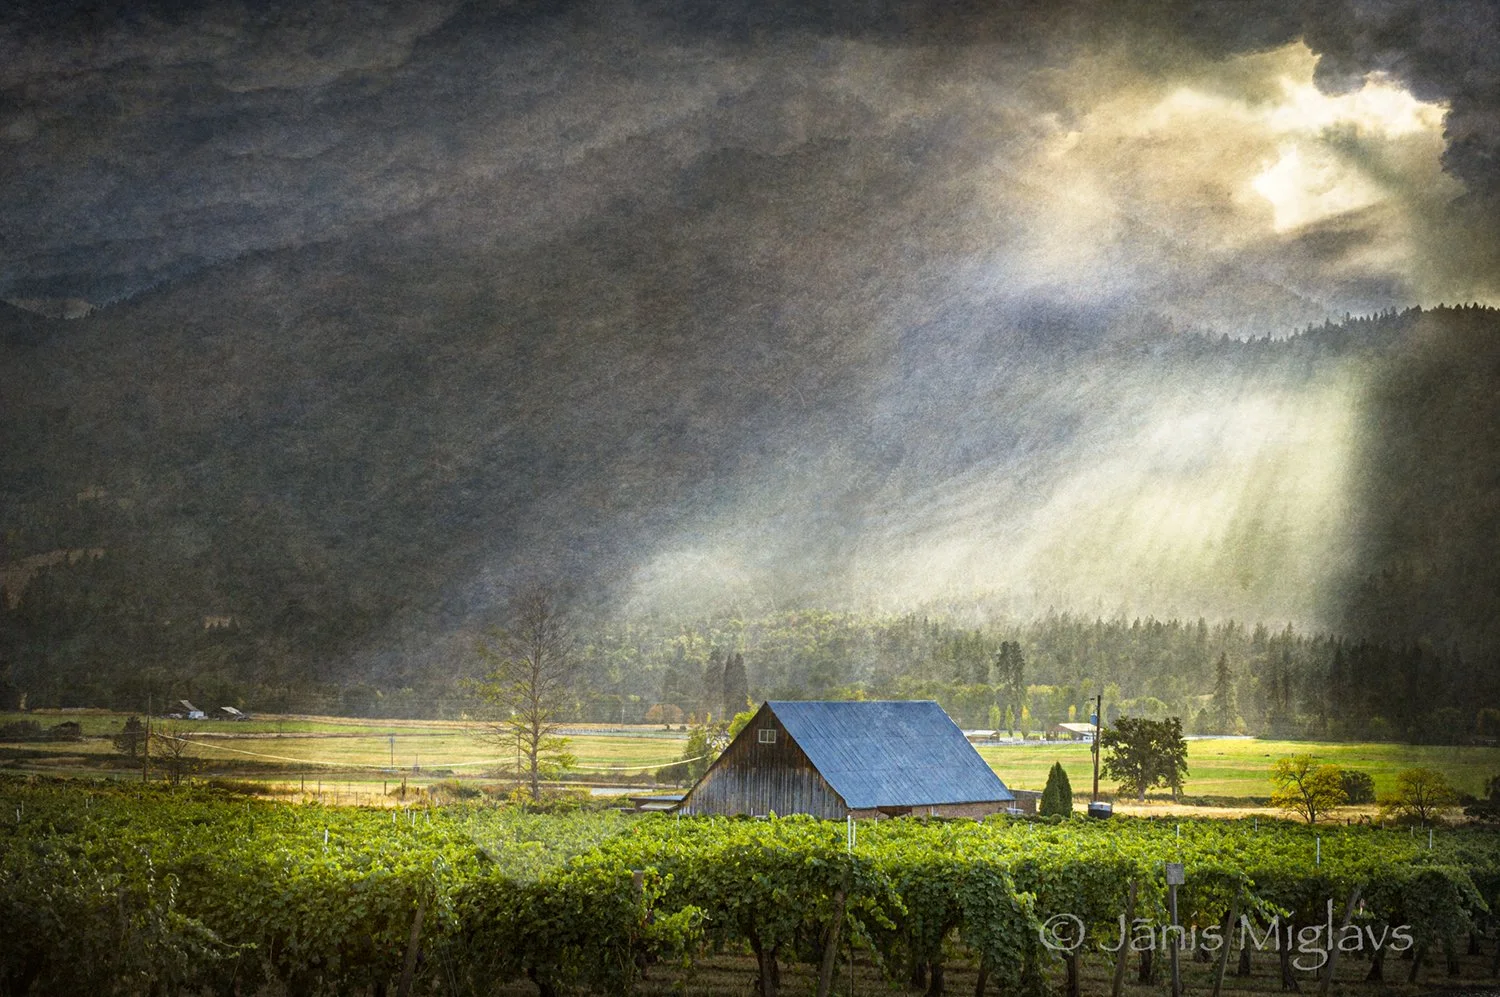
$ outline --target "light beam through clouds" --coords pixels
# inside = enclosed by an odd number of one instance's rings
[[[642,3],[362,5],[354,12],[206,0],[135,18],[35,2],[35,17],[0,21],[0,296],[20,301],[11,355],[42,369],[6,383],[38,456],[8,477],[27,510],[74,492],[71,468],[156,498],[150,536],[238,537],[268,565],[327,563],[318,591],[376,592],[407,613],[407,593],[378,579],[420,576],[444,621],[487,611],[506,582],[541,563],[616,596],[634,577],[637,604],[682,606],[729,595],[747,607],[838,601],[887,604],[1004,588],[1027,610],[1081,603],[1113,611],[1126,593],[1142,611],[1314,617],[1346,551],[1349,432],[1366,390],[1360,371],[1236,356],[1222,364],[1146,356],[1184,331],[1279,337],[1331,316],[1500,295],[1489,163],[1495,146],[1494,5],[1347,1],[1327,7],[1177,3],[1020,5]],[[284,551],[243,508],[286,510]]]
[[[821,591],[862,603],[894,606],[983,592],[1023,613],[1072,608],[1176,615],[1277,616],[1309,625],[1328,624],[1335,608],[1328,597],[1354,558],[1347,483],[1365,376],[1353,366],[1333,364],[1311,379],[1283,369],[1261,381],[1204,381],[1194,371],[1163,369],[1149,379],[1090,371],[1026,371],[976,401],[965,425],[981,441],[1041,410],[1076,429],[1060,439],[1020,439],[1009,455],[945,477],[876,488],[854,499],[827,474],[788,467],[774,484],[742,495],[680,546],[664,543],[636,577],[636,604],[764,603],[782,571],[806,553],[776,548],[780,525],[855,506],[836,551],[791,584],[793,590],[823,571]],[[951,299],[995,302],[994,324],[1015,326],[1017,297],[1036,290],[1159,305],[1166,316],[1208,329],[1234,302],[1215,301],[1214,265],[1240,271],[1295,295],[1327,299],[1329,278],[1379,274],[1423,301],[1449,292],[1441,272],[1423,263],[1420,229],[1442,223],[1442,207],[1462,190],[1442,169],[1444,105],[1422,101],[1378,73],[1343,94],[1322,94],[1313,82],[1317,56],[1299,43],[1196,68],[1183,78],[1143,79],[1106,66],[1094,88],[1074,94],[1075,113],[1042,120],[1042,138],[1018,159],[1014,141],[989,161],[994,187],[967,225],[1004,227],[1005,238],[956,262],[947,275]],[[879,410],[923,410],[951,382],[892,379],[874,388]],[[932,339],[919,367],[940,356],[959,366],[978,336]],[[1200,312],[1187,295],[1161,292],[1178,270],[1204,282]],[[1361,234],[1332,251],[1309,249],[1346,224]]]
[[[1411,300],[1429,304],[1460,297],[1469,290],[1427,252],[1438,231],[1452,231],[1449,205],[1464,192],[1461,184],[1442,171],[1444,103],[1420,101],[1383,74],[1370,74],[1360,88],[1336,95],[1320,93],[1313,79],[1318,57],[1302,43],[1200,65],[1177,77],[1153,79],[1110,68],[1100,74],[1104,83],[1074,95],[1076,113],[1058,122],[1023,177],[1053,194],[1037,200],[1037,259],[1050,262],[1056,281],[1081,267],[1098,279],[1117,281],[1131,272],[1142,295],[1157,294],[1174,279],[1153,266],[1154,261],[1187,272],[1204,263],[1222,266],[1339,310],[1374,310],[1387,304],[1359,294],[1357,285],[1403,287]],[[1162,294],[1188,323],[1223,329],[1225,316],[1255,312],[1236,303],[1174,302]],[[1358,242],[1331,252],[1318,237],[1345,226],[1359,231]],[[1340,301],[1339,284],[1355,284],[1355,302]]]

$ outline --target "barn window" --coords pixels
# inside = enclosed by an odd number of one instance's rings
[[[763,728],[758,730],[758,741],[762,744],[775,744],[777,731],[773,728]]]

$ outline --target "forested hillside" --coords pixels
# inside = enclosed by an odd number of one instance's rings
[[[1083,618],[1058,613],[1027,622],[968,627],[917,615],[882,618],[805,611],[745,621],[723,620],[677,628],[626,625],[600,634],[586,656],[594,694],[579,705],[582,713],[602,719],[639,717],[649,703],[675,704],[688,719],[742,707],[723,695],[723,679],[732,648],[741,649],[753,698],[935,698],[963,725],[1040,733],[1061,722],[1088,719],[1097,693],[1105,697],[1105,715],[1183,716],[1189,732],[1412,740],[1421,743],[1451,743],[1500,734],[1500,710],[1475,706],[1500,702],[1500,679],[1489,666],[1429,646],[1354,642],[1257,624]]]
[[[592,422],[601,461],[580,455],[577,423],[557,439],[558,398],[528,409],[522,382],[468,395],[470,408],[406,397],[404,359],[352,365],[330,325],[314,327],[300,357],[311,379],[296,385],[224,376],[236,355],[227,340],[178,337],[167,323],[155,341],[175,375],[144,376],[154,362],[109,342],[110,331],[170,318],[170,295],[70,323],[12,311],[0,316],[6,361],[0,469],[5,535],[0,661],[10,704],[144,706],[145,697],[186,696],[259,708],[423,715],[461,712],[458,680],[480,668],[474,643],[504,604],[498,563],[550,577],[571,589],[589,677],[580,718],[637,720],[658,703],[700,715],[726,706],[704,683],[731,653],[742,654],[752,696],[936,696],[968,725],[1039,727],[1080,713],[1101,688],[1111,709],[1180,714],[1197,727],[1440,739],[1493,734],[1479,710],[1496,705],[1500,569],[1500,312],[1482,308],[1415,309],[1311,328],[1285,339],[1241,341],[1170,330],[1087,328],[1033,338],[1026,328],[939,331],[909,349],[965,356],[941,366],[943,382],[905,387],[899,409],[853,392],[821,400],[865,436],[806,458],[823,482],[814,516],[795,508],[766,520],[760,561],[705,584],[704,566],[655,556],[673,536],[712,523],[730,493],[767,487],[757,476],[792,459],[777,449],[830,432],[834,414],[809,429],[813,401],[792,399],[747,421],[732,397],[702,403],[746,438],[697,434],[663,409],[628,427]],[[1342,398],[1338,478],[1319,478],[1316,437],[1303,465],[1253,454],[1224,521],[1168,550],[1132,520],[1102,522],[1082,467],[1130,459],[1148,414],[1256,395],[1285,399],[1352,383]],[[1239,423],[1200,433],[1197,414],[1162,423],[1178,434],[1130,468],[1139,495],[1177,503],[1191,474],[1221,480]],[[505,433],[525,431],[536,475],[503,474],[493,449]],[[1016,517],[999,528],[971,496],[998,486]],[[960,563],[930,560],[955,537],[979,533],[984,543]],[[1323,402],[1300,422],[1245,424],[1280,441],[1331,411]],[[41,357],[59,375],[29,383],[24,371]],[[1295,483],[1323,482],[1299,510]],[[587,411],[607,412],[610,384]],[[1226,661],[1233,709],[1217,663]]]

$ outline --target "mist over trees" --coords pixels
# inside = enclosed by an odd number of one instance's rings
[[[1330,323],[1284,340],[1221,340],[1173,332],[1029,346],[1019,362],[1126,384],[1170,377],[1219,385],[1241,375],[1294,386],[1324,365],[1349,362],[1373,372],[1348,463],[1349,518],[1359,525],[1321,627],[1287,626],[1284,616],[1209,612],[1037,611],[1010,592],[962,592],[895,603],[896,611],[776,609],[746,601],[690,612],[655,605],[631,611],[610,571],[576,562],[580,680],[565,713],[569,718],[639,722],[656,705],[677,707],[683,717],[730,717],[745,699],[857,696],[936,699],[966,726],[1035,730],[1088,715],[1091,696],[1104,692],[1106,716],[1182,717],[1188,730],[1443,741],[1500,735],[1495,593],[1500,591],[1494,475],[1500,312],[1446,307]],[[235,418],[187,432],[147,418],[163,398],[116,399],[119,385],[95,383],[73,407],[36,405],[41,395],[12,395],[0,413],[0,479],[7,524],[0,606],[0,705],[146,707],[180,697],[265,710],[396,716],[457,716],[470,707],[459,683],[484,671],[470,651],[492,600],[451,598],[444,586],[473,570],[463,544],[498,536],[522,552],[538,542],[474,514],[493,472],[385,455],[390,467],[318,461],[307,454],[340,452],[358,420],[309,419],[291,427]],[[968,384],[956,373],[952,405],[896,427],[922,466],[890,465],[878,451],[844,471],[857,478],[956,475],[1004,441],[969,440],[967,458],[946,443],[975,415],[972,399],[1003,398],[1004,386]],[[1201,569],[1206,590],[1239,583],[1214,573],[1238,565],[1250,600],[1282,583],[1257,551],[1302,542],[1299,536],[1245,535],[1240,560]],[[7,350],[36,349],[57,331],[44,319],[7,317]],[[768,556],[819,527],[790,521]],[[579,480],[555,501],[561,508],[604,484]],[[400,492],[368,489],[371,476],[403,481]],[[119,413],[110,423],[81,417],[85,407]],[[1149,592],[1158,580],[1145,576],[1121,601]],[[783,599],[790,606],[830,605],[810,595]]]

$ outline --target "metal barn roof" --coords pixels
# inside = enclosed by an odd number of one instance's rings
[[[767,704],[811,762],[851,809],[1013,800],[1011,794],[936,701],[772,701]]]

